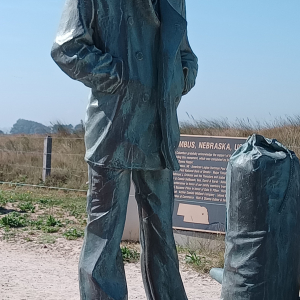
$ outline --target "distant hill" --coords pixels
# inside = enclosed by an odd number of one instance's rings
[[[0,127],[0,131],[4,133],[5,134],[9,134],[11,127]]]
[[[32,121],[21,119],[19,119],[13,126],[11,130],[10,131],[11,134],[44,134],[51,133],[51,127],[46,126],[40,123]]]
[[[0,130],[0,135],[4,135],[4,132]]]
[[[13,126],[10,131],[10,134],[60,134],[64,135],[73,134],[80,134],[84,133],[84,124],[82,120],[81,123],[74,126],[74,128],[72,124],[64,124],[59,122],[53,123],[51,123],[51,126],[46,126],[40,123],[33,121],[22,119],[18,119],[16,123]],[[9,131],[5,132],[1,130],[0,131],[0,135],[3,134],[7,133],[7,135]]]

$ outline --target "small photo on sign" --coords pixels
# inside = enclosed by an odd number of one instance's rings
[[[201,224],[209,224],[209,219],[208,212],[207,208],[203,207],[199,205],[199,206],[192,205],[180,203],[178,207],[177,215],[180,215],[184,217],[183,221],[186,222]]]

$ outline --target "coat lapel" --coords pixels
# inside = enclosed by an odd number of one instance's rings
[[[161,28],[161,34],[162,50],[169,53],[170,58],[175,58],[176,53],[179,47],[183,37],[186,31],[187,23],[185,19],[181,15],[170,3],[169,0],[160,0]]]

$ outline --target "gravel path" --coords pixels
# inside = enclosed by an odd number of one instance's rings
[[[59,239],[55,244],[47,245],[39,245],[31,243],[27,243],[23,244],[0,241],[0,300],[12,299],[17,300],[79,300],[77,273],[77,263],[82,241],[67,241],[63,239]],[[189,300],[218,300],[220,295],[221,285],[213,281],[207,276],[199,275],[195,272],[185,267],[181,269],[181,273]],[[125,267],[128,285],[129,295],[129,300],[135,299],[146,300],[142,282],[139,264],[126,264]]]

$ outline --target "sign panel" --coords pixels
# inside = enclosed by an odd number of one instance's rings
[[[181,140],[176,153],[181,168],[179,172],[174,172],[174,180],[175,202],[173,218],[173,227],[177,229],[197,231],[220,232],[225,232],[226,198],[226,170],[228,161],[233,152],[239,148],[246,140],[245,138],[198,136],[181,135]]]

